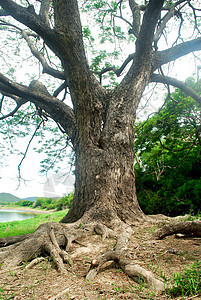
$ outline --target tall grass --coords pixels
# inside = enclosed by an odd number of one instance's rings
[[[44,214],[38,215],[32,218],[20,221],[14,221],[10,222],[0,223],[0,238],[4,237],[27,234],[34,232],[38,226],[44,223],[49,222],[58,222],[65,216],[68,211],[68,209],[48,214]]]

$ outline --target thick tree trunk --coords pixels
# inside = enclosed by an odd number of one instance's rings
[[[75,196],[69,213],[63,218],[62,222],[67,223],[76,221],[82,217],[85,212],[91,219],[109,222],[117,215],[122,221],[131,221],[144,216],[139,206],[136,195],[134,175],[134,151],[127,153],[116,153],[117,148],[112,150],[110,149],[101,149],[97,147],[87,147],[77,154],[76,169],[76,175]]]
[[[142,219],[144,215],[139,206],[136,195],[134,169],[134,141],[135,137],[134,124],[137,107],[143,92],[149,80],[152,66],[150,57],[150,63],[143,65],[133,65],[124,82],[123,89],[122,85],[113,92],[102,93],[101,89],[95,82],[93,88],[85,91],[85,94],[76,90],[77,94],[76,97],[82,97],[82,101],[76,110],[77,128],[77,137],[75,142],[76,164],[76,175],[75,196],[68,214],[63,218],[62,222],[67,223],[76,221],[86,213],[90,218],[110,221],[117,216],[120,220],[132,223],[135,219]],[[134,76],[134,81],[130,84],[130,79]]]

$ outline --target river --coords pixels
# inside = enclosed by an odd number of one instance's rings
[[[1,209],[0,210],[0,222],[18,221],[27,219],[32,218],[35,216],[37,215],[30,212],[21,210]]]

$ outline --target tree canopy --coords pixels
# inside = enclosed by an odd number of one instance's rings
[[[145,212],[152,214],[161,212],[167,215],[175,215],[184,214],[189,212],[198,213],[200,209],[200,196],[201,190],[200,186],[201,168],[200,112],[200,108],[195,100],[185,95],[182,91],[177,89],[171,96],[171,99],[167,99],[163,107],[148,120],[138,123],[136,129],[136,141],[135,145],[138,164],[136,163],[136,177],[138,195],[138,199]],[[200,95],[200,83],[190,78],[186,82]]]

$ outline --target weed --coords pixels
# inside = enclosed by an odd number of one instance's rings
[[[112,283],[111,286],[113,286],[113,290],[117,293],[125,293],[129,291],[128,287],[125,286],[121,287],[117,287],[116,284]]]
[[[157,258],[155,254],[153,257],[153,259],[150,264],[151,265],[149,265],[153,272],[157,272],[160,266],[161,254],[160,252]]]
[[[152,226],[154,227],[150,228],[149,233],[151,234],[155,231],[157,231],[155,230],[159,227],[155,226]]]
[[[4,291],[4,289],[2,288],[0,288],[0,300],[5,300],[14,299],[15,295],[14,293],[13,293],[9,295],[8,292]]]
[[[172,283],[172,287],[167,289],[168,294],[172,297],[183,296],[181,297],[188,296],[192,296],[197,294],[201,294],[201,261],[196,261],[198,262],[193,263],[191,267],[183,272],[182,274],[178,273],[175,273],[173,277]]]

